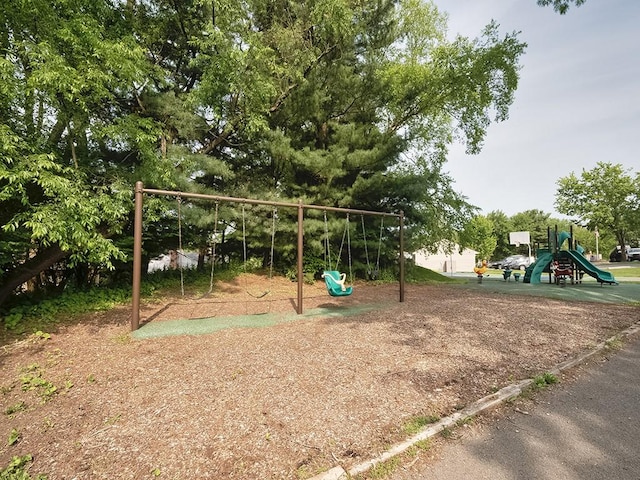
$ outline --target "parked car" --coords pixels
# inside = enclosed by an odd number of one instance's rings
[[[627,257],[629,261],[633,261],[635,260],[640,261],[640,248],[636,247],[634,248],[630,248],[627,252]]]
[[[514,255],[516,256],[509,257],[509,261],[504,263],[502,267],[503,269],[520,270],[525,270],[531,263],[531,258],[527,256],[523,255]]]
[[[620,262],[622,259],[622,251],[620,247],[621,246],[616,246],[616,248],[610,253],[609,260],[611,262]],[[629,258],[629,254],[630,248],[629,246],[626,246],[627,257]]]
[[[501,269],[502,267],[511,257],[507,257],[502,259],[489,262],[489,267],[493,269]]]

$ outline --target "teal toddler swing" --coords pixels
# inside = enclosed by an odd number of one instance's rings
[[[325,281],[326,287],[329,295],[337,297],[351,295],[353,291],[353,286],[345,286],[346,278],[346,273],[342,273],[338,270],[338,266],[346,237],[347,241],[347,245],[350,283],[354,282],[353,281],[351,255],[350,237],[349,228],[349,215],[346,216],[346,224],[340,248],[336,262],[335,269],[331,270],[332,265],[331,258],[326,211],[324,213],[325,235],[325,264],[328,268],[323,271],[322,277]]]

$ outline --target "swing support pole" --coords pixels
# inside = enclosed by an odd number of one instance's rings
[[[304,231],[303,227],[304,213],[304,208],[301,198],[298,203],[298,221],[297,244],[297,304],[296,311],[299,315],[303,313],[303,288],[304,276],[303,265],[304,251],[303,253],[304,245]]]
[[[142,267],[143,195],[148,194],[170,196],[181,198],[193,198],[216,201],[260,205],[269,205],[274,207],[297,208],[298,229],[297,234],[297,303],[296,310],[297,314],[303,314],[303,293],[304,273],[303,269],[304,229],[304,209],[311,209],[373,216],[394,217],[399,218],[399,256],[400,284],[399,301],[404,303],[405,277],[404,246],[404,213],[379,212],[364,210],[306,204],[301,199],[296,203],[281,202],[202,194],[144,188],[143,182],[139,181],[135,185],[135,206],[133,260],[133,270],[131,330],[138,330],[140,323],[140,294]]]
[[[133,331],[139,329],[140,307],[140,298],[141,276],[142,263],[141,259],[142,255],[142,227],[143,205],[143,183],[139,180],[135,185],[135,207],[134,230],[133,265],[132,306],[131,329]]]

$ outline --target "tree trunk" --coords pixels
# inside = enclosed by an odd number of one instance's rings
[[[9,273],[0,289],[0,306],[2,306],[6,301],[19,286],[23,284],[66,257],[68,253],[64,251],[56,244],[37,252],[36,255],[30,258],[24,263]]]
[[[624,232],[622,232],[618,231],[616,235],[620,246],[621,252],[621,262],[625,262],[629,259],[627,257],[626,240],[626,236]]]

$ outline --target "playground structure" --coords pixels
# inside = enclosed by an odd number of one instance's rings
[[[525,272],[523,283],[540,284],[542,273],[549,273],[549,284],[554,282],[558,285],[565,286],[568,280],[571,284],[581,283],[584,273],[594,278],[601,284],[617,285],[615,278],[611,273],[600,269],[584,257],[584,249],[574,240],[572,227],[570,232],[558,232],[557,225],[553,232],[549,226],[547,230],[547,248],[537,248],[537,261],[530,265]],[[568,241],[568,250],[561,249],[565,241]]]
[[[272,207],[293,208],[297,209],[297,293],[296,314],[303,314],[303,293],[304,275],[303,271],[304,233],[304,211],[310,209],[346,213],[348,222],[348,215],[352,213],[363,215],[398,218],[399,224],[399,302],[404,302],[405,292],[404,235],[404,215],[402,211],[398,213],[382,212],[305,204],[300,200],[296,203],[270,201],[203,194],[189,193],[145,188],[142,182],[138,181],[135,185],[135,212],[134,229],[132,302],[131,331],[137,330],[140,325],[140,296],[142,269],[143,202],[145,194],[175,197],[179,199],[190,198],[208,200],[218,202],[229,202],[242,204],[267,205]],[[352,286],[346,287],[344,283],[347,275],[329,269],[323,274],[330,296],[344,296],[352,293]]]

